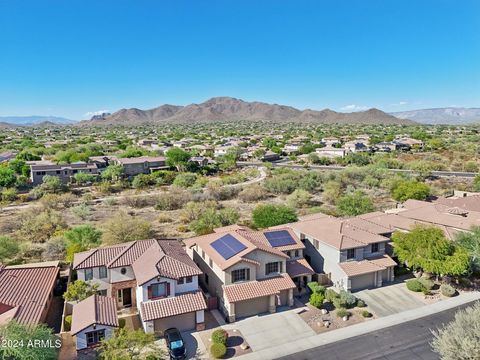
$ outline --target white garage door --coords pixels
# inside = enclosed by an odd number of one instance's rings
[[[251,316],[263,313],[268,312],[269,306],[269,296],[265,296],[267,297],[262,297],[254,299],[244,301],[236,302],[235,305],[235,314],[237,319],[243,317]]]
[[[364,289],[371,288],[375,287],[375,277],[374,279],[375,273],[369,273],[371,274],[367,274],[356,276],[351,278],[351,291],[356,291]]]
[[[196,325],[195,318],[195,312],[190,312],[192,313],[188,313],[166,318],[154,320],[154,329],[155,333],[159,334],[163,334],[164,330],[172,327],[177,328],[181,331],[194,330]]]

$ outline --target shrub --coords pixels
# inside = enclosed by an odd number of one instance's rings
[[[336,309],[345,308],[347,307],[346,300],[339,297],[335,297],[332,302]]]
[[[313,293],[320,293],[324,294],[325,292],[325,287],[321,285],[318,284],[318,282],[312,281],[313,282],[309,282],[307,285]]]
[[[361,308],[366,306],[364,301],[360,299],[357,300],[357,304],[356,306]]]
[[[257,184],[253,184],[253,185],[246,187],[239,193],[238,197],[239,197],[241,201],[246,202],[257,202],[257,201],[266,199],[268,197],[268,193],[266,189],[262,186]]]
[[[336,203],[338,213],[343,216],[355,216],[370,212],[374,210],[373,202],[372,199],[359,190],[355,191],[356,192],[339,197]]]
[[[225,345],[220,343],[213,343],[210,348],[211,355],[216,359],[218,359],[223,358],[226,353],[226,349],[227,350]]]
[[[72,319],[72,315],[67,315],[66,317],[65,315],[64,324],[64,330],[66,331],[70,331],[71,327]]]
[[[431,290],[433,288],[434,284],[435,283],[431,280],[422,277],[418,279],[418,280],[423,287],[427,290]]]
[[[194,173],[179,173],[173,182],[173,186],[174,185],[187,188],[193,186],[197,180],[197,175]]]
[[[361,314],[364,318],[368,318],[372,317],[372,314],[367,310],[363,310],[361,313]]]
[[[419,280],[415,279],[411,279],[406,282],[406,285],[407,287],[410,291],[419,292],[423,291],[424,288],[422,284]]]
[[[124,328],[126,324],[126,322],[125,318],[121,318],[118,320],[119,324],[119,328]]]
[[[252,217],[253,222],[256,227],[261,228],[267,228],[269,227],[283,224],[297,221],[297,216],[295,210],[283,205],[270,205],[259,205],[253,210]]]
[[[341,290],[340,293],[340,298],[345,304],[347,308],[351,308],[355,306],[357,302],[357,300],[355,296],[349,292],[344,290]]]
[[[323,294],[319,292],[313,292],[310,296],[309,301],[310,305],[314,306],[315,307],[320,308],[323,304],[325,298]]]
[[[431,295],[431,291],[425,288],[423,288],[422,291],[423,294],[426,295]]]
[[[312,196],[309,192],[301,189],[296,189],[294,192],[287,196],[286,201],[289,206],[293,208],[299,208],[306,207],[310,202]]]
[[[17,198],[17,190],[14,188],[8,188],[1,191],[1,200],[4,201],[9,201],[7,202],[15,201]]]
[[[226,330],[222,329],[216,329],[212,334],[212,341],[215,343],[219,343],[225,345],[226,345],[228,338],[228,334]]]
[[[440,287],[440,291],[443,296],[450,297],[454,296],[457,290],[450,285],[446,284],[442,284]]]
[[[158,216],[158,222],[163,223],[168,223],[173,221],[173,219],[166,213],[160,213]]]
[[[331,302],[338,297],[337,291],[336,293],[333,289],[327,289],[325,293],[325,297],[327,301]]]
[[[341,318],[345,317],[346,316],[350,316],[351,314],[350,312],[343,308],[341,308],[336,311],[336,315]]]
[[[157,197],[156,202],[155,208],[158,210],[176,210],[181,208],[190,200],[191,196],[188,192],[182,189],[178,188],[174,188],[169,191],[164,193],[163,193]]]

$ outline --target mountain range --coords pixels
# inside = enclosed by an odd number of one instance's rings
[[[476,122],[480,122],[480,108],[447,107],[445,108],[438,108],[415,110],[389,113],[397,118],[408,119],[425,124],[449,124],[454,125],[475,123]]]
[[[224,122],[236,121],[275,122],[285,123],[289,122],[304,123],[331,123],[354,124],[414,124],[411,120],[397,118],[377,109],[370,109],[366,111],[347,113],[336,112],[328,109],[319,111],[310,109],[300,110],[290,106],[257,102],[247,102],[239,99],[228,97],[216,97],[199,104],[191,104],[186,106],[164,105],[148,110],[141,110],[136,108],[122,109],[114,113],[100,117],[96,116],[90,120],[83,121],[81,125],[124,125],[170,123],[182,124],[191,123]]]
[[[67,125],[76,123],[76,121],[61,117],[51,116],[0,116],[0,123],[21,126],[30,126],[34,125],[37,126],[41,124],[58,124]]]

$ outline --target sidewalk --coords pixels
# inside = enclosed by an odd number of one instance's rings
[[[349,338],[354,337],[385,328],[396,325],[430,315],[462,305],[473,301],[480,300],[480,292],[467,293],[435,303],[370,321],[365,322],[322,334],[315,335],[299,340],[292,342],[287,342],[282,345],[258,351],[239,357],[239,359],[246,360],[258,360],[273,359],[303,351],[313,348]]]

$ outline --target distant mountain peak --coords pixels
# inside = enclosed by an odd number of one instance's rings
[[[399,118],[412,120],[420,123],[429,124],[447,124],[456,125],[480,122],[480,108],[449,107],[443,108],[435,108],[414,110],[399,112],[394,112],[390,114]]]

